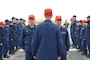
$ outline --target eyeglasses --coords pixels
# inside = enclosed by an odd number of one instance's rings
[[[30,20],[34,20],[34,18],[29,18]]]
[[[56,21],[61,21],[61,19],[57,19]]]

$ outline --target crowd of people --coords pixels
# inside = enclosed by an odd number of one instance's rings
[[[5,22],[0,22],[0,60],[2,60],[2,58],[9,58],[11,57],[7,54],[9,53],[10,55],[14,55],[17,50],[21,48],[21,42],[20,44],[22,30],[24,28],[25,24],[25,20],[21,18],[19,19],[18,19],[14,17],[13,16],[11,21],[7,19],[6,18]]]
[[[81,20],[77,21],[76,18],[75,14],[72,19],[71,17],[71,24],[70,29],[71,37],[73,44],[72,46],[75,48],[76,48],[80,51],[77,52],[82,52],[82,55],[87,56],[85,57],[90,58],[90,16],[87,16],[86,20]]]
[[[55,23],[57,24],[54,24],[51,20],[51,19],[53,15],[52,9],[48,8],[46,9],[45,9],[44,13],[45,21],[37,25],[35,23],[35,16],[33,15],[29,15],[28,19],[28,23],[27,27],[25,24],[25,20],[21,18],[19,19],[18,19],[14,17],[13,16],[11,21],[7,19],[6,18],[5,23],[1,22],[0,23],[0,60],[3,60],[3,58],[10,58],[9,54],[8,56],[8,51],[10,55],[14,55],[19,49],[23,49],[23,50],[25,53],[25,60],[67,60],[66,54],[67,56],[69,53],[70,45],[69,34],[67,29],[69,24],[69,22],[68,24],[66,19],[65,27],[62,26],[62,16],[58,15],[55,18]],[[87,20],[83,20],[77,21],[76,19],[76,15],[75,15],[69,20],[71,20],[71,24],[70,29],[71,39],[73,43],[72,46],[73,48],[77,48],[79,52],[82,52],[82,54],[88,57],[89,59],[90,57],[90,43],[89,45],[90,41],[90,31],[89,33],[90,27],[90,16],[87,17]]]

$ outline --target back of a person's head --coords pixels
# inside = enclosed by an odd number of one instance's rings
[[[48,8],[44,10],[44,15],[45,19],[51,19],[53,15],[52,10],[53,9]]]

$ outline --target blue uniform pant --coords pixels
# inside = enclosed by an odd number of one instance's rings
[[[77,46],[76,37],[74,33],[72,35],[73,45]]]
[[[90,55],[90,38],[86,38],[88,39],[85,41],[87,41],[87,45],[89,53]]]
[[[2,46],[0,46],[0,60],[2,60]]]
[[[9,41],[6,41],[3,47],[3,55],[7,55],[8,52],[10,48],[9,43]]]
[[[26,51],[25,56],[25,60],[34,60],[31,52]]]
[[[87,53],[86,42],[87,41],[82,39],[81,41],[82,51],[82,52]]]
[[[12,41],[10,41],[9,44],[10,48],[9,46],[9,49],[11,52],[14,48],[14,42]]]
[[[14,37],[14,46],[17,47],[18,47],[18,36]]]
[[[78,45],[80,49],[82,49],[81,46],[81,39],[76,38],[77,43],[77,47]]]

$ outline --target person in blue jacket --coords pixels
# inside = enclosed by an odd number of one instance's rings
[[[10,34],[12,34],[8,32],[10,32],[9,21],[8,19],[5,20],[4,33],[5,40],[4,51],[4,58],[8,58],[11,57],[7,55],[8,51],[10,51]]]
[[[87,55],[87,50],[86,45],[87,47],[85,35],[86,31],[86,23],[87,21],[86,20],[82,20],[82,26],[80,34],[81,45],[82,51],[82,55]]]
[[[71,18],[73,18],[73,22],[71,23],[70,30],[72,37],[73,46],[74,48],[77,47],[76,38],[75,34],[76,34],[75,30],[76,32],[76,24],[77,20],[76,19],[76,15],[75,15]]]
[[[28,25],[23,28],[22,39],[22,48],[24,49],[25,53],[25,60],[34,60],[33,56],[32,55],[32,47],[31,46],[32,38],[34,34],[36,28],[35,21],[35,16],[33,15],[29,15],[28,21],[29,25]]]
[[[17,22],[18,19],[14,17],[12,17],[13,27],[13,31],[14,39],[13,37],[14,41],[14,47],[15,47],[14,49],[15,53],[18,49],[18,35],[19,37],[18,33]]]
[[[82,26],[81,20],[79,21],[77,21],[76,26],[77,24],[76,31],[76,35],[75,33],[76,37],[76,40],[78,52],[81,52],[82,51],[81,47],[81,43],[80,34]]]
[[[9,54],[13,55],[14,53],[15,55],[14,48],[14,37],[13,28],[13,24],[11,20],[9,23],[9,29],[10,27],[9,31],[10,41],[10,45],[9,43],[10,47],[10,51]]]
[[[62,40],[61,33],[61,32],[57,25],[53,24],[51,21],[52,15],[53,17],[52,9],[48,8],[46,9],[45,9],[44,13],[45,21],[42,23],[38,25],[37,25],[35,33],[32,40],[32,45],[31,43],[32,47],[32,54],[34,59],[39,60],[58,60],[56,59],[61,60],[59,59],[63,60],[67,60],[66,57],[66,53],[64,44]]]
[[[22,48],[21,47],[21,34],[23,29],[22,28],[21,21],[20,18],[17,22],[17,26],[18,38],[18,49]]]
[[[86,36],[87,45],[89,54],[87,54],[87,58],[90,58],[90,16],[87,17],[87,22],[86,31],[85,38]]]
[[[56,16],[56,19],[55,17],[56,24],[57,24],[61,31],[62,39],[64,42],[64,43],[66,50],[67,55],[68,54],[70,46],[69,35],[67,29],[61,25],[62,21],[62,17],[60,16]]]
[[[0,22],[0,60],[3,60],[2,56],[3,54],[3,46],[5,41],[4,36],[4,31],[3,26],[4,28],[4,23],[2,22]]]

